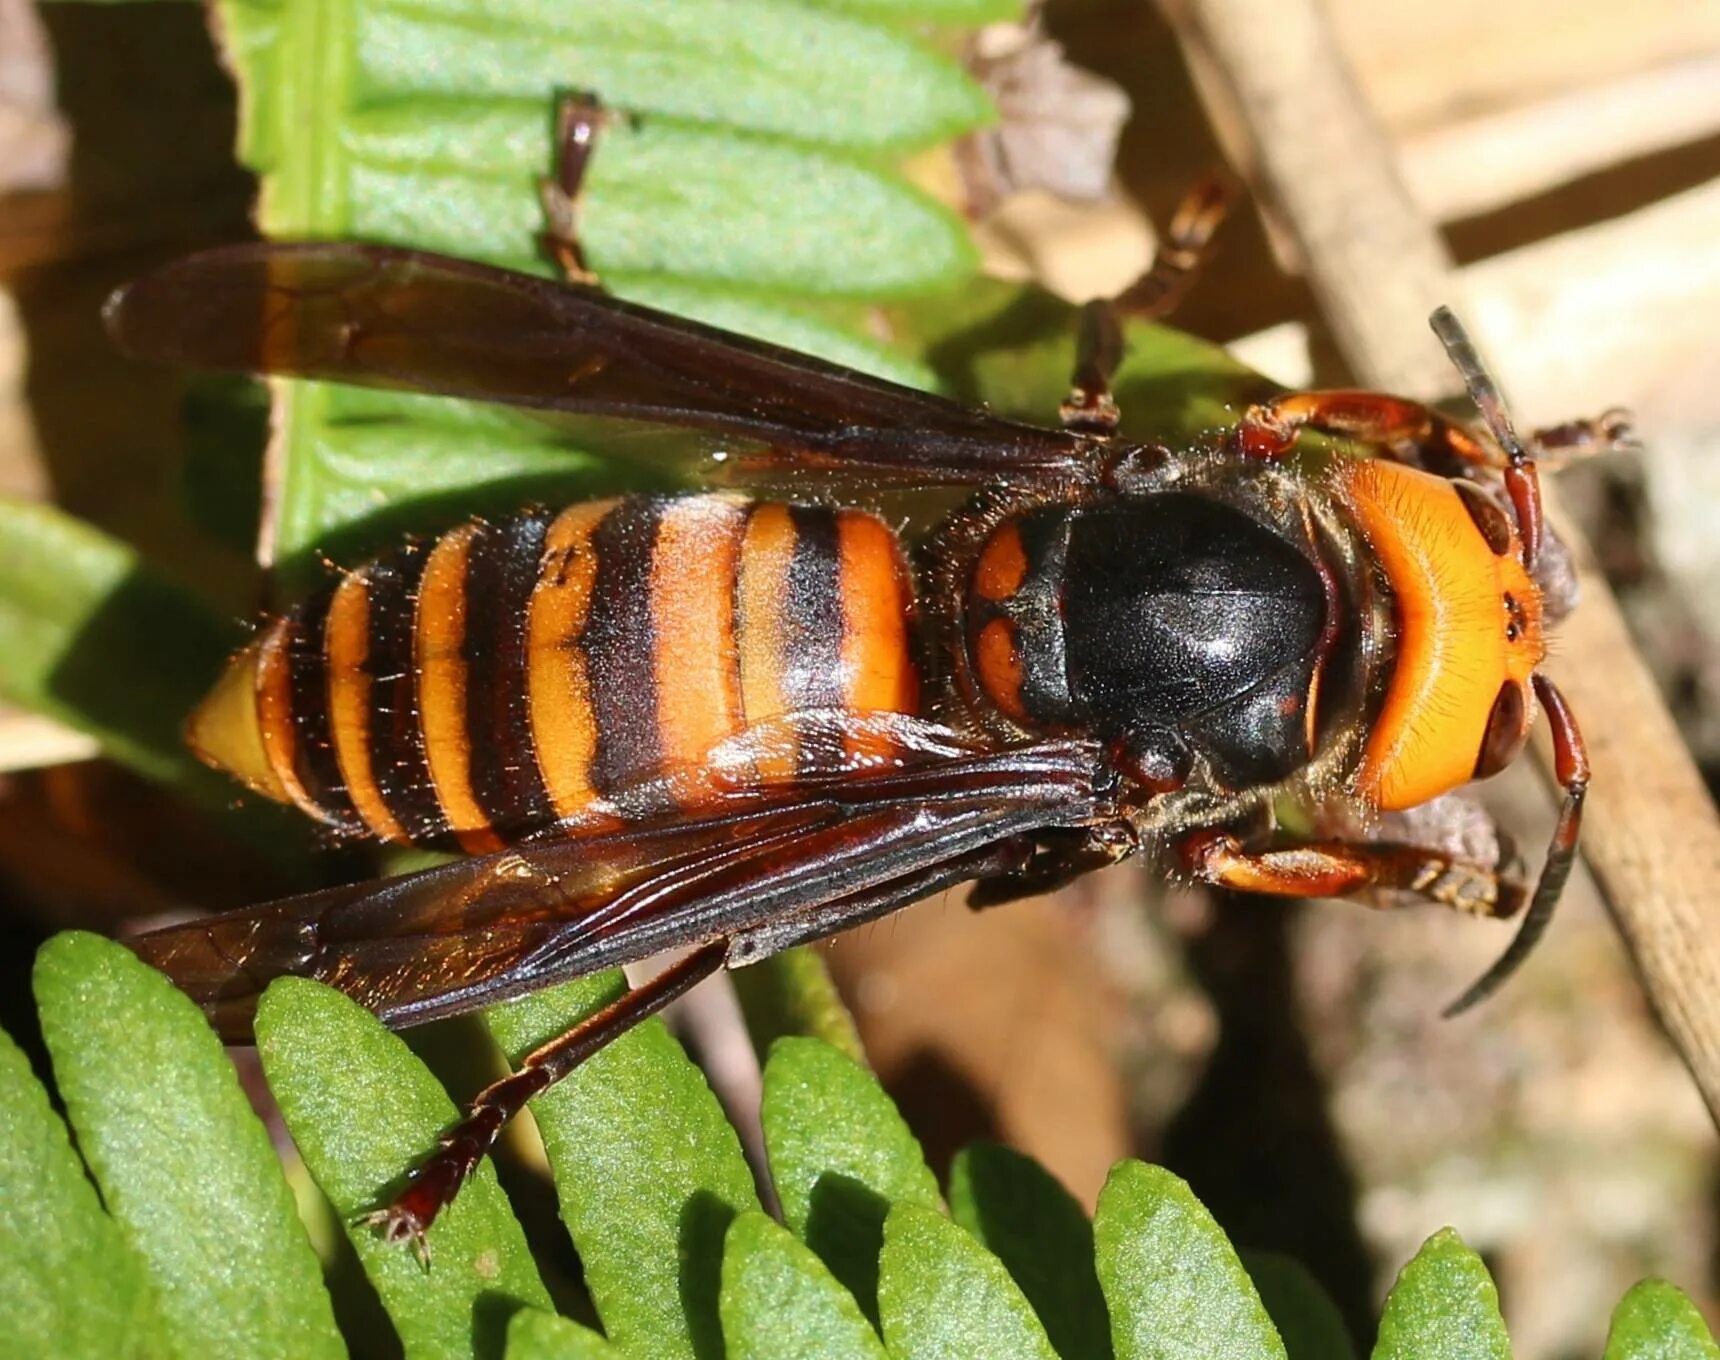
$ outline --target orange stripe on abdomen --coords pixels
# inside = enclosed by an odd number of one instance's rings
[[[471,783],[470,737],[467,722],[465,641],[467,564],[478,526],[468,524],[444,534],[431,552],[420,583],[416,617],[415,660],[418,672],[420,720],[428,766],[438,799],[461,847],[474,855],[503,847],[476,798]]]
[[[591,542],[592,533],[617,502],[605,501],[576,505],[564,511],[551,523],[545,540],[543,573],[529,604],[527,630],[529,713],[538,764],[558,819],[565,820],[586,813],[598,798],[591,774],[597,745],[597,729],[585,657],[579,641],[587,620],[597,563]]]
[[[706,496],[672,502],[662,513],[651,565],[652,624],[659,744],[665,767],[691,770],[704,765],[712,749],[741,730],[744,720],[734,604],[746,515],[742,505],[720,497]]]
[[[846,510],[838,518],[842,615],[841,668],[843,707],[858,712],[916,712],[919,700],[919,676],[913,659],[909,635],[913,603],[907,568],[898,540],[876,517]],[[878,756],[888,753],[888,743],[850,740],[846,743],[850,756]]]
[[[879,520],[859,512],[843,512],[839,517],[838,530],[841,559],[841,593],[843,618],[842,667],[845,706],[855,710],[912,712],[918,700],[918,676],[909,651],[909,624],[912,602],[906,568],[897,539]]]
[[[270,768],[291,802],[307,814],[319,820],[326,820],[326,812],[308,796],[297,770],[297,737],[293,722],[288,657],[294,626],[290,616],[272,623],[256,644],[257,714],[263,748]]]
[[[784,684],[790,607],[790,570],[798,535],[788,507],[779,503],[756,505],[748,516],[738,564],[735,625],[738,647],[743,720],[749,728],[790,711]],[[797,767],[798,751],[793,729],[785,725],[781,740],[756,760],[757,773],[765,779],[791,779]]]
[[[406,841],[410,839],[388,807],[375,777],[370,729],[372,677],[367,665],[370,649],[369,583],[361,571],[348,574],[334,590],[325,625],[325,657],[331,737],[342,777],[353,806],[372,833],[383,840]]]

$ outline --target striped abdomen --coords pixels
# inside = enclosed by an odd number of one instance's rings
[[[815,710],[915,712],[919,687],[911,650],[912,585],[896,538],[881,522],[864,513],[695,496],[612,500],[466,526],[358,569],[275,622],[237,656],[187,728],[197,754],[271,797],[290,802],[343,832],[417,843],[453,839],[479,853],[556,821],[598,822],[695,805],[713,791],[705,772],[713,747],[746,731],[772,734],[750,758],[749,779],[782,779],[832,762],[806,727],[785,715]]]

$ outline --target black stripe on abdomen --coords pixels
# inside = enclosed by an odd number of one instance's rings
[[[580,644],[585,656],[596,729],[596,746],[591,780],[598,794],[612,798],[642,777],[656,773],[662,758],[654,661],[655,639],[651,611],[651,573],[663,501],[632,496],[619,502],[592,534],[591,541],[596,561],[590,605]]]
[[[328,671],[324,658],[325,633],[333,586],[318,591],[294,612],[287,648],[288,679],[294,739],[295,772],[308,797],[327,813],[332,823],[342,832],[359,832],[365,829],[348,794],[333,743],[329,704]]]
[[[836,512],[816,507],[791,506],[789,511],[796,535],[789,566],[782,657],[782,691],[791,711],[841,708],[846,695],[841,676],[843,619],[840,545]],[[801,729],[797,760],[801,773],[829,772],[841,764],[842,739],[826,729]]]
[[[430,552],[427,546],[414,545],[378,561],[368,569],[370,643],[366,665],[372,677],[370,735],[373,776],[387,806],[408,836],[415,841],[429,841],[449,831],[428,767],[419,716],[413,634],[418,584]]]
[[[834,511],[792,505],[789,510],[796,536],[789,567],[782,660],[784,696],[793,710],[841,706],[844,695],[840,674],[843,615],[841,593],[839,537]]]
[[[526,641],[527,614],[531,595],[539,579],[549,515],[534,510],[482,529],[471,548],[465,580],[465,638],[467,727],[470,739],[469,769],[472,791],[492,825],[504,835],[543,826],[555,819],[537,761],[529,717]]]

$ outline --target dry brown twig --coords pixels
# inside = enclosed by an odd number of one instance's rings
[[[1452,394],[1452,369],[1425,328],[1426,315],[1439,303],[1461,304],[1461,285],[1435,228],[1410,197],[1398,173],[1394,151],[1354,80],[1318,0],[1182,0],[1171,17],[1189,50],[1247,134],[1243,158],[1251,163],[1255,185],[1293,240],[1334,338],[1357,380],[1431,401]],[[1551,522],[1576,554],[1583,602],[1562,628],[1563,664],[1552,668],[1576,712],[1597,715],[1586,734],[1593,773],[1583,851],[1654,1007],[1720,1126],[1720,919],[1703,907],[1720,875],[1720,817],[1631,638],[1615,600],[1580,537],[1550,503]]]

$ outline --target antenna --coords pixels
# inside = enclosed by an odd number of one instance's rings
[[[1506,951],[1477,982],[1442,1013],[1449,1019],[1490,996],[1519,967],[1545,932],[1574,863],[1589,775],[1586,751],[1575,720],[1557,687],[1539,673],[1531,681],[1551,724],[1555,753],[1555,774],[1565,793],[1547,857],[1519,929]],[[1543,532],[1543,509],[1536,465],[1516,433],[1497,386],[1461,322],[1448,307],[1441,306],[1430,316],[1431,327],[1459,372],[1474,403],[1507,460],[1503,477],[1517,517],[1524,566],[1531,569],[1540,548]]]
[[[1532,568],[1539,553],[1543,534],[1543,515],[1538,474],[1535,464],[1516,432],[1495,382],[1463,325],[1450,308],[1442,305],[1430,316],[1430,324],[1465,383],[1469,395],[1508,461],[1503,478],[1517,517],[1525,567]]]

